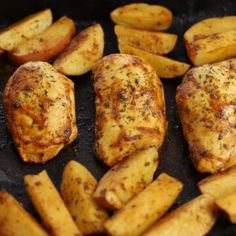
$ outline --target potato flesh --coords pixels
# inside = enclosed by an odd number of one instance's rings
[[[177,197],[181,191],[183,187],[182,183],[175,179],[163,173],[154,181],[147,187],[130,201],[119,211],[113,216],[105,223],[105,227],[109,235],[118,236],[118,235],[127,236],[134,236],[139,235],[150,226],[165,213],[174,202]]]
[[[151,5],[143,3],[136,3],[132,4],[129,4],[118,8],[111,12],[111,19],[112,19],[114,23],[121,25],[127,26],[133,28],[148,30],[156,30],[160,31],[165,30],[169,28],[172,22],[172,12],[168,9],[162,6],[156,5]]]
[[[153,180],[153,176],[156,169],[158,165],[158,154],[156,148],[150,148],[145,150],[141,151],[130,156],[110,169],[101,179],[98,184],[93,196],[102,206],[113,209],[119,209],[123,207],[127,202],[144,188]]]
[[[4,28],[3,30],[0,34],[0,48],[9,51],[13,49],[15,47],[20,43],[42,32],[48,27],[51,25],[52,21],[52,13],[50,9],[46,9],[42,11],[29,16],[14,24],[9,26],[6,30]]]
[[[206,235],[210,230],[213,226],[216,220],[216,208],[214,203],[214,199],[209,195],[201,195],[183,205],[166,216],[159,221],[158,221],[149,229],[142,236],[154,236],[158,235],[167,236],[197,236]]]
[[[156,71],[159,77],[162,78],[169,79],[179,77],[186,73],[190,66],[188,64],[174,60],[171,59],[163,56],[153,54],[140,49],[129,46],[122,43],[119,44],[119,49],[121,53],[125,53],[138,56],[139,57],[145,61],[145,62],[150,64]]]
[[[46,171],[43,171],[37,175],[25,175],[24,180],[26,187],[27,191],[33,203],[45,225],[49,229],[51,234],[55,236],[77,236],[82,235],[75,224],[70,214],[60,196],[58,192],[48,176]]]
[[[215,63],[213,64],[216,65],[226,67],[226,68],[234,71],[235,73],[236,71],[236,58],[232,58],[227,60],[226,60]]]
[[[102,233],[104,230],[103,225],[108,216],[107,212],[98,205],[96,203],[92,197],[92,195],[96,187],[97,183],[96,179],[92,175],[86,168],[77,162],[71,160],[66,166],[64,170],[63,175],[61,186],[61,195],[66,205],[77,225],[83,235]]]
[[[149,52],[155,54],[166,54],[173,50],[176,44],[177,39],[177,35],[173,34],[165,33],[161,32],[147,31],[134,29],[127,27],[116,25],[114,28],[115,33],[117,37],[119,43],[121,43],[129,45]]]
[[[6,192],[1,191],[0,194],[0,234],[6,236],[49,236],[34,219],[32,216],[27,213],[19,202],[13,197],[8,193]]]

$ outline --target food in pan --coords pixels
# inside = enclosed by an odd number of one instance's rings
[[[154,54],[166,54],[172,51],[174,48],[176,44],[177,40],[177,35],[168,33],[150,31],[133,29],[128,27],[125,27],[120,25],[116,25],[114,28],[115,33],[117,37],[118,43],[120,43],[124,44],[144,50]]]
[[[123,235],[128,236],[138,236],[150,226],[166,212],[174,202],[177,197],[181,191],[183,186],[181,182],[170,176],[166,174],[162,173],[159,177],[141,192],[137,195],[130,201],[121,210],[117,212],[105,223],[105,227],[109,235],[115,236],[119,236]]]
[[[187,72],[181,84],[177,89],[176,100],[183,129],[184,135],[188,143],[190,154],[197,169],[199,172],[215,173],[228,168],[236,163],[236,148],[235,143],[236,131],[235,104],[234,106],[235,96],[234,92],[236,88],[236,73],[233,71],[221,66],[211,65],[204,65],[204,66],[194,68]]]
[[[137,57],[131,55],[121,54],[111,54],[100,60],[96,65],[93,71],[94,87],[96,95],[96,99],[95,103],[96,107],[95,136],[95,151],[98,158],[111,167],[126,157],[140,150],[152,147],[159,148],[164,140],[167,124],[165,110],[164,94],[162,84],[153,68]]]
[[[99,204],[107,208],[116,209],[120,209],[131,199],[139,192],[152,182],[154,173],[157,168],[158,164],[158,154],[156,148],[148,148],[148,149],[140,151],[129,156],[128,158],[117,164],[112,168],[101,178],[95,191],[93,196]]]
[[[75,32],[75,23],[68,17],[64,16],[55,22],[43,32],[19,44],[12,49],[9,53],[9,57],[11,61],[17,64],[22,64],[29,61],[37,61],[39,60],[44,61],[48,61],[52,59],[57,56],[59,52],[60,52],[68,45],[72,38]]]
[[[171,25],[172,21],[172,12],[168,9],[165,7],[158,5],[151,5],[144,3],[132,3],[134,4],[130,4],[119,7],[112,11],[110,16],[113,22],[119,25],[127,26],[133,28],[148,30],[156,30],[160,31],[168,29]]]
[[[202,236],[207,234],[213,226],[216,220],[216,208],[214,203],[214,199],[209,195],[205,194],[197,197],[183,205],[169,214],[159,221],[158,221],[149,229],[142,236],[155,236],[159,235],[166,236],[187,236],[194,235],[198,236],[202,235]]]
[[[77,227],[65,205],[59,194],[57,190],[48,176],[46,171],[43,171],[36,175],[25,175],[24,180],[26,187],[27,191],[33,203],[45,225],[50,233],[54,236],[78,236],[82,235]]]
[[[181,76],[185,74],[188,69],[189,69],[190,65],[183,62],[180,62],[160,55],[156,55],[140,49],[127,45],[128,44],[119,43],[119,49],[121,53],[125,53],[138,56],[139,57],[145,61],[145,62],[150,64],[156,71],[159,77],[169,79]]]
[[[3,29],[0,33],[0,48],[7,51],[11,50],[15,47],[20,43],[42,32],[48,27],[51,25],[52,21],[52,13],[50,9],[46,9],[44,10],[29,16],[19,21],[5,29]]]
[[[94,201],[92,195],[97,185],[97,181],[87,169],[79,163],[74,161],[70,161],[66,166],[63,172],[61,187],[61,195],[66,205],[77,225],[83,235],[91,235],[102,233],[104,230],[103,225],[108,216],[107,212]]]
[[[55,68],[61,72],[66,75],[81,75],[91,70],[95,63],[102,57],[104,48],[104,35],[103,30],[100,24],[96,24],[87,28],[82,31],[74,38],[66,49],[61,53],[60,53],[58,57],[53,64]]]
[[[20,203],[12,196],[7,192],[1,190],[0,195],[0,235],[5,236],[49,236],[42,228],[34,219],[31,215],[26,212]]]
[[[59,151],[67,144],[71,143],[77,137],[77,131],[75,113],[74,85],[72,81],[56,71],[51,65],[45,62],[28,62],[17,69],[8,81],[3,94],[4,113],[15,144],[24,162],[43,163],[56,156]]]
[[[216,65],[222,66],[234,71],[235,73],[236,71],[236,58],[232,58],[230,59],[229,59],[215,63],[213,64]]]
[[[224,172],[209,176],[205,178],[198,183],[198,186],[201,192],[213,196],[215,199],[226,196],[235,191],[236,191],[236,166],[230,168]]]

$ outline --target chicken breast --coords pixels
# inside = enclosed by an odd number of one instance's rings
[[[198,171],[209,173],[214,173],[226,169],[236,163],[236,73],[233,71],[227,68],[215,65],[204,65],[204,66],[194,68],[187,72],[182,83],[177,89],[176,101],[178,107],[184,135],[188,143],[190,154]]]
[[[105,57],[98,62],[93,71],[94,85],[96,96],[95,150],[97,156],[108,165],[112,166],[125,157],[139,150],[151,147],[159,148],[164,140],[167,124],[165,110],[165,105],[163,88],[161,82],[153,68],[145,63],[137,57],[125,54],[112,54]]]
[[[67,144],[72,142],[77,136],[77,132],[75,113],[75,109],[74,86],[73,82],[63,75],[59,73],[49,64],[45,62],[28,62],[18,68],[10,78],[5,88],[3,98],[5,116],[14,141],[23,161],[28,162],[42,163],[56,156],[59,151]]]

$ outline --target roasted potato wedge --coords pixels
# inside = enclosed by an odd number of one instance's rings
[[[112,168],[103,176],[99,182],[95,192],[93,196],[99,203],[101,205],[107,208],[115,209],[119,209],[144,188],[153,180],[153,176],[156,169],[158,165],[158,154],[156,148],[151,148],[141,151],[130,156],[126,159],[116,165]]]
[[[107,212],[97,204],[92,197],[92,195],[96,187],[97,183],[96,179],[92,175],[86,168],[77,162],[71,160],[66,166],[63,172],[63,176],[61,186],[61,192],[62,198],[76,223],[83,235],[102,233],[104,231],[103,224],[107,220],[108,216]]]
[[[75,32],[75,25],[73,21],[69,17],[62,17],[41,33],[17,45],[13,50],[9,51],[9,56],[10,60],[16,64],[22,64],[29,61],[49,61],[52,59],[68,45],[72,38]]]
[[[117,37],[119,43],[121,43],[129,45],[133,47],[135,47],[154,54],[160,54],[160,55],[169,53],[173,50],[176,44],[177,40],[177,35],[168,33],[150,31],[140,30],[135,29],[126,27],[120,25],[116,25],[114,28],[115,33]]]
[[[235,202],[236,196],[236,191],[234,191],[234,192],[230,194],[220,198],[216,200],[216,204],[227,216],[231,222],[232,223],[236,223],[236,200]]]
[[[20,43],[42,32],[51,25],[52,21],[52,13],[50,9],[46,9],[44,10],[29,16],[19,21],[5,29],[3,29],[0,33],[0,48],[4,50],[10,51]]]
[[[172,78],[179,77],[185,74],[186,72],[190,67],[190,65],[185,63],[181,62],[162,56],[153,54],[137,48],[121,43],[119,43],[119,50],[121,53],[125,53],[138,56],[142,59],[147,63],[148,63],[155,69],[157,73],[160,78],[170,79]]]
[[[201,39],[211,35],[214,34],[220,33],[234,29],[236,30],[236,16],[227,16],[223,17],[216,17],[205,19],[193,25],[185,32],[184,36],[184,40],[190,43],[199,39]]]
[[[236,71],[236,58],[232,58],[227,60],[226,60],[215,63],[213,64],[216,65],[222,66],[234,71],[235,73]]]
[[[27,191],[31,199],[41,218],[51,234],[55,236],[77,236],[82,235],[78,229],[69,212],[66,207],[57,190],[48,176],[46,171],[43,171],[36,175],[25,175],[24,180],[26,187]]]
[[[198,185],[199,188],[202,193],[208,194],[212,196],[216,199],[228,195],[233,192],[236,191],[236,166],[234,166],[222,173],[220,173],[207,177],[199,182]]]
[[[129,4],[115,9],[115,10],[111,12],[111,17],[112,21],[116,24],[127,26],[133,28],[148,30],[156,30],[160,31],[168,29],[171,26],[172,22],[172,12],[168,9],[165,7],[157,5],[151,5],[143,3],[132,3],[134,4]]]
[[[220,61],[236,56],[236,30],[229,30],[229,31],[213,34],[201,39],[199,39],[190,43],[187,40],[185,44],[186,48],[189,58],[193,64],[197,66],[209,63],[212,63]]]
[[[206,235],[210,230],[213,226],[216,220],[216,207],[214,203],[214,199],[209,195],[205,194],[193,199],[169,214],[161,220],[156,222],[153,226],[144,233],[143,236],[154,236],[158,235],[167,236],[195,236]]]
[[[89,27],[80,32],[72,41],[68,47],[61,53],[60,53],[58,57],[54,63],[54,67],[59,71],[66,75],[72,75],[70,76],[80,75],[84,74],[91,70],[95,63],[102,57],[104,48],[104,33],[102,28],[100,24],[96,24]]]
[[[0,235],[5,236],[49,236],[34,219],[31,215],[26,212],[20,203],[12,196],[9,193],[2,191],[0,193]]]
[[[132,200],[119,211],[114,215],[105,223],[105,227],[109,235],[118,236],[133,236],[140,235],[144,231],[150,226],[165,213],[174,202],[177,197],[181,191],[183,187],[181,182],[166,174],[162,173],[159,177],[146,188],[132,199]]]

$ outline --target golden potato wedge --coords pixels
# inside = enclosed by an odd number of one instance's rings
[[[215,63],[213,64],[216,65],[222,66],[234,71],[235,73],[236,71],[236,58],[232,58],[227,60],[226,60]]]
[[[57,190],[48,176],[46,171],[43,171],[36,175],[25,175],[24,180],[26,187],[27,191],[30,197],[42,220],[48,229],[50,233],[55,236],[77,236],[82,235],[77,227],[65,205],[59,194]]]
[[[213,226],[216,220],[216,207],[214,203],[214,199],[209,195],[205,194],[197,197],[175,210],[159,221],[158,221],[149,229],[142,236],[155,236],[159,235],[164,236],[197,236],[206,235],[210,230]]]
[[[100,180],[96,189],[93,196],[97,201],[101,205],[107,208],[115,209],[119,209],[144,188],[153,180],[153,176],[156,169],[158,165],[158,154],[156,148],[150,148],[145,150],[141,151],[130,156],[126,159],[116,165],[107,172]]]
[[[201,21],[193,25],[185,32],[184,36],[184,40],[190,43],[199,39],[205,38],[205,37],[213,34],[220,33],[234,29],[236,29],[236,16],[226,16],[224,17],[218,17],[208,18]]]
[[[160,54],[160,55],[169,53],[173,50],[176,44],[177,40],[177,35],[168,33],[158,32],[151,31],[141,30],[125,27],[120,25],[116,25],[114,28],[115,33],[117,37],[119,43],[121,43],[129,45],[133,47],[135,47],[154,54]]]
[[[61,53],[60,53],[58,57],[53,64],[56,69],[66,75],[72,75],[72,76],[84,74],[91,70],[95,63],[102,57],[104,48],[104,33],[102,28],[100,24],[96,24],[87,28],[82,31],[76,36],[65,50]]]
[[[36,36],[25,41],[17,45],[13,50],[9,51],[9,57],[11,61],[17,64],[22,64],[29,61],[48,61],[52,59],[69,44],[75,32],[75,25],[73,21],[69,17],[64,16],[54,23],[44,31]]]
[[[62,198],[76,223],[83,235],[102,233],[104,230],[103,224],[108,218],[108,214],[104,209],[97,205],[92,196],[97,184],[96,180],[88,170],[83,166],[77,162],[71,160],[66,166],[63,172],[63,176],[61,186],[61,192]]]
[[[132,199],[132,200],[119,211],[108,220],[105,224],[105,228],[110,235],[116,236],[134,236],[139,235],[150,226],[165,213],[174,202],[177,197],[181,191],[183,187],[182,183],[174,178],[166,174],[162,173],[159,177],[146,188]]]
[[[220,208],[227,216],[231,222],[232,223],[236,223],[236,200],[235,202],[236,196],[236,191],[234,191],[234,192],[230,194],[220,198],[216,200],[216,204],[218,208]]]
[[[110,15],[113,22],[116,24],[127,26],[132,28],[148,30],[156,30],[160,31],[168,29],[171,25],[173,16],[171,11],[165,7],[158,5],[151,5],[143,3],[132,3],[134,4],[130,4],[116,8],[114,11],[112,11]]]
[[[202,193],[208,194],[212,196],[217,199],[218,198],[228,195],[233,192],[236,191],[236,166],[234,166],[222,173],[215,174],[208,177],[207,177],[199,182],[198,185],[199,188]]]
[[[52,13],[50,9],[46,9],[44,10],[39,12],[31,15],[19,21],[5,29],[3,29],[0,33],[0,48],[9,51],[13,49],[15,47],[20,43],[42,32],[51,25],[52,21]]]
[[[41,227],[30,214],[28,214],[19,202],[12,196],[7,192],[1,190],[0,195],[0,235],[5,236],[49,236]]]
[[[190,43],[186,41],[185,46],[186,44],[186,49],[190,60],[196,66],[220,61],[236,56],[236,30],[232,30],[224,32],[213,34],[201,39],[199,39]]]
[[[122,43],[119,43],[119,52],[138,56],[139,57],[145,61],[145,62],[150,64],[156,71],[159,77],[163,78],[164,79],[169,79],[179,77],[185,74],[186,72],[190,67],[190,65],[185,63],[181,62],[162,56],[153,54],[137,48],[132,47]]]

